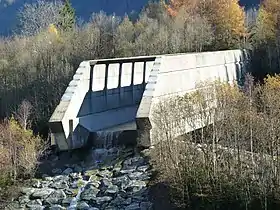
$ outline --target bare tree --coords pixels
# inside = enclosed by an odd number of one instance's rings
[[[26,100],[23,100],[21,104],[20,104],[16,113],[15,112],[15,116],[17,120],[20,124],[24,130],[28,129],[31,124],[31,117],[30,119],[32,112],[32,106],[30,102]]]
[[[61,1],[48,1],[38,0],[37,2],[29,4],[25,4],[18,14],[19,24],[19,32],[24,35],[30,36],[38,33],[45,29],[51,24],[57,24],[59,20],[59,12],[62,8],[63,5]]]

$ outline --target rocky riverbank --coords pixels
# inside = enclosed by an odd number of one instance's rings
[[[6,208],[15,210],[19,209],[46,210],[58,210],[63,209],[76,210],[85,210],[90,209],[94,210],[101,209],[111,210],[115,209],[134,210],[145,210],[152,209],[152,204],[148,198],[148,189],[147,185],[151,177],[151,170],[146,158],[140,154],[136,154],[133,149],[125,149],[113,148],[108,150],[105,149],[93,150],[86,160],[79,163],[71,164],[66,164],[59,168],[53,168],[50,173],[41,175],[41,178],[30,180],[29,184],[21,189],[21,196]],[[52,157],[52,165],[59,161],[59,157]]]

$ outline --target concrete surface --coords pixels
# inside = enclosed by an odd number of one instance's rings
[[[125,58],[85,61],[81,63],[73,78],[49,121],[52,134],[52,144],[56,144],[60,150],[64,150],[82,147],[86,144],[90,133],[107,130],[108,131],[137,130],[139,135],[146,135],[144,142],[139,142],[140,145],[149,146],[152,141],[153,125],[152,112],[158,101],[170,96],[182,95],[188,92],[195,90],[200,83],[206,81],[213,81],[217,79],[226,82],[231,82],[239,80],[245,69],[248,58],[246,52],[242,50],[182,54],[165,55]]]

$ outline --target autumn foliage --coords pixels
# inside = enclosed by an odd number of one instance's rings
[[[184,209],[220,209],[239,210],[279,209],[280,194],[280,161],[279,157],[280,145],[280,76],[267,76],[262,84],[254,84],[252,76],[246,75],[245,86],[241,89],[236,85],[222,84],[218,82],[207,86],[203,89],[199,89],[182,97],[172,97],[160,102],[153,112],[154,122],[154,135],[159,140],[151,153],[154,167],[159,173],[159,182],[167,184],[170,188],[170,194],[176,204]],[[198,130],[173,139],[175,130],[184,130],[186,125],[193,126],[198,118],[205,126]],[[217,104],[209,109],[204,109],[210,97],[215,99]],[[186,119],[185,123],[181,123],[180,119]],[[198,107],[194,111],[193,107]]]
[[[20,178],[24,178],[29,177],[34,175],[38,161],[38,159],[44,149],[45,144],[39,136],[33,134],[32,130],[30,130],[30,122],[29,124],[31,109],[31,105],[27,101],[23,101],[19,107],[17,112],[15,113],[16,117],[12,117],[9,119],[4,120],[4,122],[0,123],[0,188],[16,181]]]
[[[215,48],[220,49],[226,49],[234,47],[237,47],[241,40],[246,36],[245,19],[245,13],[243,8],[239,5],[238,0],[205,0],[194,0],[196,1],[188,0],[171,0],[169,5],[167,6],[167,10],[170,15],[174,17],[178,15],[181,10],[185,10],[188,15],[198,14],[202,17],[205,17],[211,24],[215,34],[216,39],[215,42]]]

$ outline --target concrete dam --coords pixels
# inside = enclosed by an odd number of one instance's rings
[[[152,117],[153,109],[159,101],[167,97],[172,96],[182,95],[195,90],[198,84],[207,81],[214,81],[218,79],[223,82],[229,82],[239,81],[246,71],[246,67],[249,61],[248,53],[244,50],[230,50],[225,51],[179,54],[173,54],[150,56],[95,60],[83,61],[77,70],[49,121],[52,145],[56,145],[60,151],[72,149],[80,148],[86,145],[92,134],[104,131],[112,132],[123,131],[135,131],[148,134],[145,141],[139,142],[140,146],[149,147],[153,142],[150,134],[153,129],[153,121]]]

